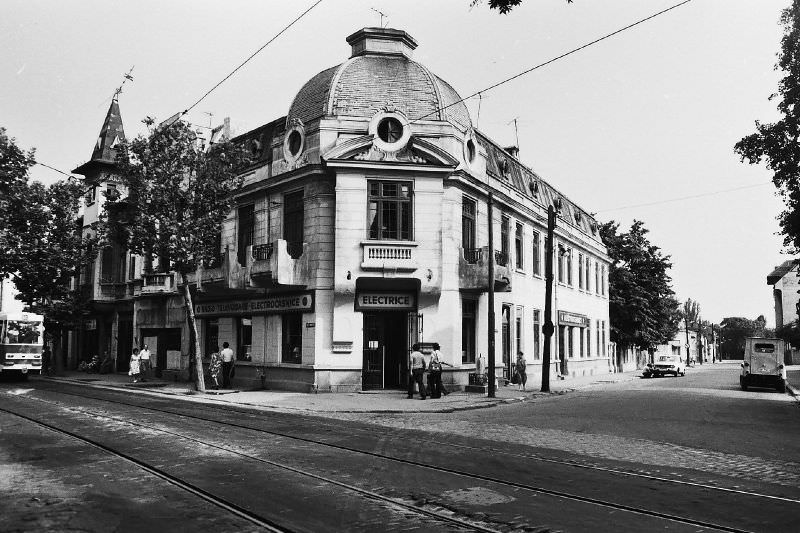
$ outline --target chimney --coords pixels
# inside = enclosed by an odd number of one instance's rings
[[[518,159],[519,153],[519,147],[517,146],[509,146],[504,148],[505,151],[513,157]]]

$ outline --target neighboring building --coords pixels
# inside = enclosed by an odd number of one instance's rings
[[[403,30],[367,27],[346,38],[353,51],[349,59],[312,77],[298,92],[286,115],[234,139],[250,148],[256,162],[244,172],[244,186],[235,194],[237,206],[221,227],[219,261],[191,275],[201,347],[205,356],[227,340],[237,354],[236,385],[297,390],[342,391],[406,386],[407,360],[413,342],[440,342],[445,359],[445,381],[462,387],[477,368],[485,367],[488,350],[488,287],[495,285],[495,335],[497,375],[508,376],[517,350],[525,351],[531,382],[541,378],[547,206],[560,203],[554,259],[553,362],[550,372],[575,376],[610,372],[607,258],[594,218],[518,161],[516,149],[504,149],[473,127],[467,108],[450,85],[410,58],[418,43]],[[187,376],[190,342],[173,273],[144,274],[135,257],[123,290],[116,288],[114,310],[103,314],[105,331],[118,332],[123,318],[132,325],[123,338],[158,346],[160,368]],[[494,279],[489,280],[489,213],[491,209],[496,266]],[[113,337],[105,344],[122,350]],[[98,348],[105,347],[98,330]],[[95,269],[103,272],[100,257]]]
[[[19,300],[15,299],[17,292],[12,279],[8,278],[0,278],[0,311],[8,313],[22,312],[24,308],[24,303]]]
[[[775,320],[776,328],[780,328],[784,325],[792,323],[798,319],[798,302],[800,302],[800,278],[798,272],[798,260],[789,260],[776,267],[767,277],[767,284],[773,286],[773,296],[775,304]]]
[[[656,346],[654,355],[679,355],[683,361],[687,360],[687,352],[690,359],[698,363],[711,363],[719,360],[717,345],[718,340],[715,333],[704,330],[700,342],[700,352],[698,355],[697,330],[690,328],[688,332],[688,338],[684,320],[680,320],[678,331],[674,337],[669,343]]]

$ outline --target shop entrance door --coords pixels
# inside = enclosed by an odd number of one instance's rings
[[[362,389],[366,390],[403,388],[406,382],[408,348],[406,331],[407,313],[401,312],[374,312],[363,314],[364,325],[362,381]]]

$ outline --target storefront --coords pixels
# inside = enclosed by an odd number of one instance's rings
[[[569,376],[568,359],[587,358],[590,354],[590,320],[587,316],[577,313],[565,311],[558,311],[558,345],[560,364],[560,374]]]
[[[418,302],[418,292],[415,280],[379,281],[368,279],[358,279],[354,310],[363,314],[363,341],[362,390],[405,388],[408,382],[408,359],[411,345],[419,340],[421,329],[421,317],[417,314]]]

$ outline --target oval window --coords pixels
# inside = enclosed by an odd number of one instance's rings
[[[289,138],[288,147],[289,151],[292,156],[296,156],[300,152],[302,145],[302,137],[299,131],[295,130],[290,133]]]
[[[466,144],[467,154],[467,159],[470,163],[474,162],[476,154],[476,149],[474,141],[471,139],[469,139]]]
[[[393,117],[387,117],[380,121],[377,128],[377,132],[380,139],[388,144],[392,144],[400,141],[403,135],[403,125],[399,120]]]

